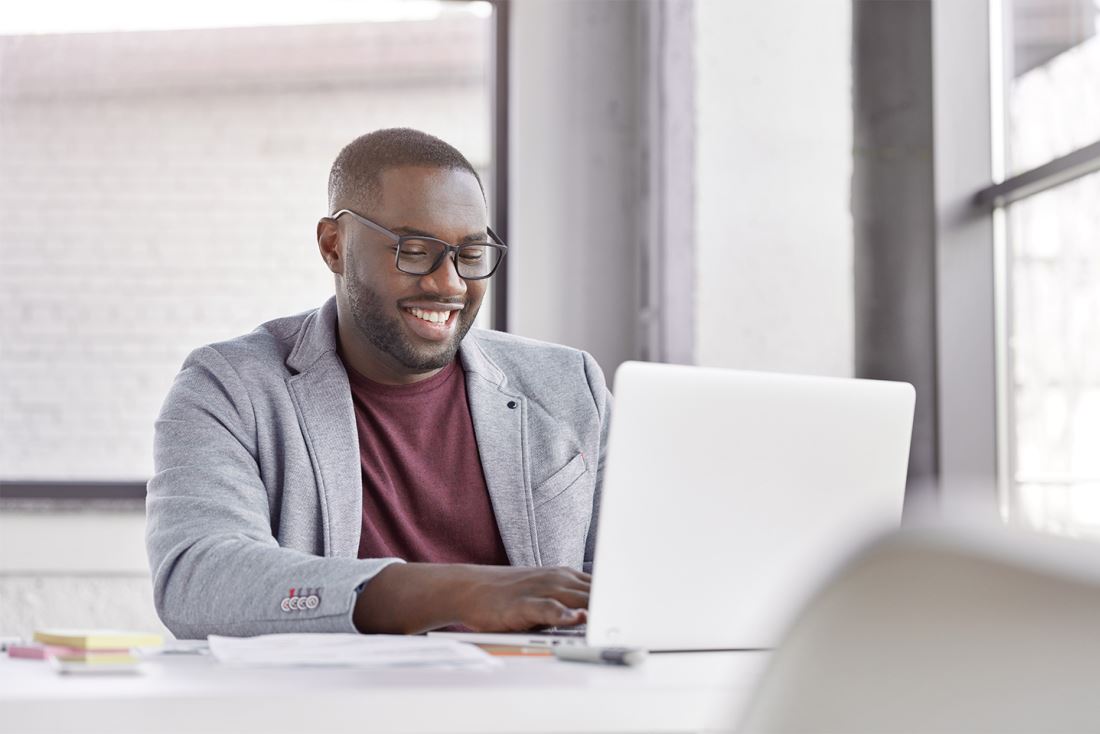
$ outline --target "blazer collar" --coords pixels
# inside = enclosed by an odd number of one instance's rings
[[[357,430],[348,376],[336,350],[336,298],[331,298],[321,308],[305,317],[296,342],[286,362],[292,374],[286,381],[311,458],[319,498],[325,555],[350,558],[357,557],[362,519],[362,481]]]
[[[304,372],[319,360],[327,356],[339,359],[337,353],[337,309],[335,295],[326,301],[321,308],[307,315],[299,331],[297,341],[285,362],[292,372]]]

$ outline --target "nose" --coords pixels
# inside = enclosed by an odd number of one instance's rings
[[[422,287],[426,292],[436,294],[442,297],[454,297],[464,295],[467,289],[466,281],[459,276],[451,253],[447,253],[442,262],[436,270],[421,277]]]

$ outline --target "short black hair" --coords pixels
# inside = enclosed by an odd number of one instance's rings
[[[432,135],[410,128],[387,128],[364,134],[346,145],[340,152],[331,167],[328,184],[328,194],[330,213],[353,206],[365,195],[370,199],[377,195],[380,175],[387,168],[406,166],[425,166],[468,171],[475,177],[484,196],[484,187],[477,172],[461,152],[448,143]]]

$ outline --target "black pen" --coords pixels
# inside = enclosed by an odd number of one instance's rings
[[[640,664],[647,656],[647,650],[638,648],[571,646],[557,646],[552,649],[558,659],[567,661],[630,666]]]

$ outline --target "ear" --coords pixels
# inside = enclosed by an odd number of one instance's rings
[[[342,255],[342,240],[339,228],[335,220],[327,218],[321,218],[317,225],[317,236],[318,248],[322,258],[330,271],[337,275],[343,275],[344,265],[344,259]]]

